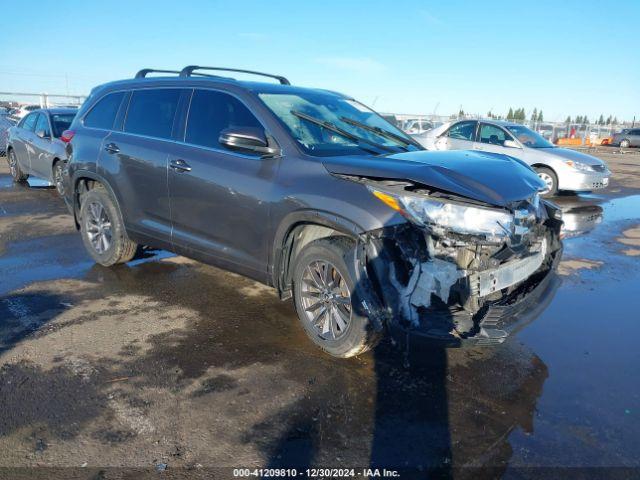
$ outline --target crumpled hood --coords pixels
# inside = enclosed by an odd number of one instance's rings
[[[440,190],[498,206],[506,206],[511,202],[528,199],[536,192],[545,186],[536,173],[523,163],[509,156],[485,152],[463,151],[418,151],[400,153],[382,157],[360,156],[334,157],[323,159],[324,166],[330,173],[369,177],[381,179],[407,180]]]
[[[533,149],[533,150],[539,151],[551,156],[563,158],[561,159],[566,160],[570,160],[581,163],[589,165],[604,165],[605,163],[601,160],[597,158],[587,154],[574,150],[562,148],[546,148],[542,149]]]

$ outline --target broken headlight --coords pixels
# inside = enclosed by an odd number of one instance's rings
[[[461,204],[417,194],[401,194],[388,191],[383,191],[371,186],[366,187],[380,200],[403,215],[414,223],[437,230],[444,229],[461,234],[484,235],[488,241],[499,241],[509,236],[513,230],[514,224],[514,217],[509,211]]]

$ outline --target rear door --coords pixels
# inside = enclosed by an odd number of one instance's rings
[[[167,185],[167,171],[168,153],[173,143],[172,136],[173,125],[181,90],[176,88],[151,88],[132,91],[122,129],[116,128],[103,140],[103,151],[100,158],[100,169],[109,180],[120,199],[120,207],[127,229],[158,241],[158,245],[170,245],[171,237],[171,223]]]
[[[21,168],[26,173],[31,173],[30,152],[33,133],[39,114],[37,113],[30,113],[20,122],[16,131],[12,144],[18,162]]]
[[[474,120],[464,121],[455,123],[436,140],[435,145],[437,150],[469,150],[473,149],[476,136],[476,131],[478,122]]]
[[[39,113],[35,126],[32,145],[33,149],[33,154],[31,157],[31,171],[37,176],[44,179],[50,180],[52,175],[51,169],[52,161],[50,150],[52,137],[51,130],[49,123],[48,115],[44,113]],[[43,137],[39,136],[40,133]]]
[[[255,127],[264,128],[247,106],[235,96],[219,90],[196,89],[193,93],[188,111],[183,143],[178,141],[170,157],[169,182],[174,246],[188,255],[207,256],[211,261],[231,270],[256,278],[263,278],[267,270],[267,255],[266,240],[268,236],[270,195],[273,188],[278,159],[261,159],[259,155],[249,155],[228,150],[218,143],[221,130],[231,127]]]

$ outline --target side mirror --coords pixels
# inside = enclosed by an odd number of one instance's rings
[[[505,140],[503,144],[504,147],[510,148],[514,148],[521,149],[520,145],[514,141],[512,140]]]
[[[45,130],[38,130],[34,133],[40,138],[44,138],[42,139],[48,138],[48,136]]]
[[[265,133],[261,128],[249,127],[232,127],[222,131],[219,138],[219,143],[228,149],[245,153],[253,153],[258,154],[264,157],[271,157],[277,155],[280,151],[278,147],[273,144],[273,141],[268,140]]]

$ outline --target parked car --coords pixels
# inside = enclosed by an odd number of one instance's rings
[[[17,123],[23,118],[31,112],[39,109],[42,107],[39,105],[22,105],[12,110],[9,114],[10,118],[14,123]]]
[[[522,125],[505,121],[489,120],[464,120],[451,123],[447,128],[428,132],[422,136],[414,136],[418,141],[428,149],[441,150],[472,150],[505,154],[523,161],[537,172],[541,179],[546,183],[541,193],[545,196],[552,196],[561,190],[578,192],[595,190],[607,187],[611,173],[603,160],[574,150],[557,147],[537,133]]]
[[[67,158],[66,154],[65,143],[68,139],[62,133],[68,129],[77,111],[73,109],[42,109],[31,112],[16,125],[9,128],[6,144],[7,157],[12,177],[17,182],[23,182],[31,175],[45,180],[55,185],[61,195],[64,195],[64,185],[62,171]]]
[[[152,70],[143,70],[134,78],[96,87],[77,115],[69,131],[66,199],[88,252],[96,262],[107,267],[133,259],[140,245],[166,249],[246,276],[276,288],[281,298],[292,298],[299,318],[310,339],[333,356],[350,357],[371,348],[386,330],[404,339],[416,335],[455,345],[503,342],[518,312],[537,304],[548,294],[551,274],[560,257],[560,209],[539,198],[538,190],[545,185],[531,169],[509,157],[486,152],[426,152],[413,139],[352,98],[334,92],[291,86],[285,77],[251,72],[277,80],[279,84],[237,81],[226,76],[236,70],[190,66],[174,77],[145,77]]]
[[[637,147],[640,146],[640,128],[634,128],[632,129],[624,129],[620,132],[613,135],[611,140],[609,144],[622,147],[621,148]]]
[[[420,134],[434,128],[434,123],[425,119],[414,119],[412,120],[408,120],[404,122],[403,129],[406,133],[411,134]]]

